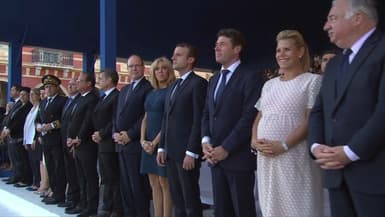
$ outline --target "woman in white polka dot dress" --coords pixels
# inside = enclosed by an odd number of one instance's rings
[[[318,168],[310,157],[306,141],[308,118],[309,114],[319,90],[322,78],[318,75],[306,72],[309,68],[310,58],[307,46],[301,34],[294,30],[284,30],[277,35],[276,59],[280,68],[280,76],[267,81],[263,87],[262,94],[256,105],[259,112],[253,126],[252,149],[258,152],[257,163],[257,170],[259,199],[263,217],[323,217],[323,204],[320,172]]]

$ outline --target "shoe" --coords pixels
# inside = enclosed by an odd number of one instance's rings
[[[51,192],[49,191],[46,191],[42,192],[43,193],[39,196],[42,198],[50,197]],[[51,196],[52,196],[52,195],[51,194]]]
[[[14,186],[14,187],[21,188],[25,187],[30,186],[30,184],[22,182],[17,182],[19,183],[15,183]]]
[[[13,177],[10,177],[2,179],[3,182],[7,182],[13,179]]]
[[[7,184],[15,184],[19,181],[17,180],[13,178],[14,179],[10,179],[10,180],[5,183]]]
[[[66,201],[58,203],[58,205],[56,206],[61,207],[67,207],[65,208],[70,207],[74,207],[75,206],[74,202],[70,201]]]
[[[79,217],[88,217],[93,215],[97,215],[97,211],[95,210],[93,211],[89,210],[85,210],[83,211],[76,216]]]
[[[71,209],[66,208],[65,211],[66,214],[78,214],[82,212],[83,210],[81,207],[77,206],[75,207],[74,207]]]
[[[64,201],[60,201],[52,197],[47,197],[45,201],[44,202],[45,204],[50,205],[58,204],[59,203]]]
[[[37,191],[37,188],[35,187],[29,186],[31,187],[27,187],[26,190],[31,191]]]

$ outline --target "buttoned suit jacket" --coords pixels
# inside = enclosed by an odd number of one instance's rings
[[[60,126],[62,111],[68,97],[57,95],[49,104],[46,108],[48,98],[45,99],[40,102],[38,114],[36,118],[36,123],[44,124],[45,123],[51,123],[57,120],[59,124],[56,126]],[[60,127],[54,129],[49,131],[47,134],[41,135],[43,141],[43,145],[62,145],[61,140]]]
[[[159,147],[164,148],[167,153],[167,157],[172,159],[175,161],[182,163],[187,151],[191,152],[200,156],[202,155],[201,140],[200,131],[201,133],[201,121],[207,87],[207,81],[193,72],[192,71],[175,91],[173,91],[177,83],[175,82],[167,91],[165,101],[165,106],[161,131],[161,139]]]
[[[28,114],[32,107],[32,103],[28,102],[11,111],[8,116],[7,122],[5,125],[10,131],[10,137],[16,139],[23,138],[23,132],[25,120]]]
[[[152,89],[150,82],[143,77],[133,90],[131,90],[131,84],[127,85],[121,89],[118,99],[117,108],[116,113],[114,117],[113,128],[113,133],[117,132],[126,131],[131,140],[129,143],[124,145],[116,144],[116,150],[119,152],[124,150],[128,153],[136,154],[140,153],[142,149],[140,143],[140,138],[141,122],[144,115],[144,102],[147,95]],[[127,102],[125,102],[128,93]]]
[[[116,108],[117,100],[119,95],[119,91],[115,88],[105,99],[101,98],[99,99],[98,103],[95,108],[93,115],[93,123],[95,131],[99,131],[99,133],[102,139],[98,145],[98,152],[115,152],[115,144],[112,138],[112,127],[113,123],[112,123]]]
[[[73,113],[73,108],[76,103],[76,99],[77,101],[81,95],[79,94],[77,94],[70,104],[69,104],[65,110],[64,111],[64,106],[63,108],[61,120],[61,126],[62,124],[60,131],[61,131],[61,135],[62,143],[65,148],[67,148],[66,143],[67,145],[67,139],[68,133],[67,135],[68,125],[70,120]]]
[[[342,55],[337,56],[331,60],[328,65],[323,79],[323,83],[318,97],[310,115],[309,134],[309,144],[318,143],[334,146],[341,145],[348,145],[354,153],[360,157],[360,160],[351,163],[343,169],[337,170],[323,170],[324,183],[325,187],[331,188],[340,186],[343,180],[353,189],[360,192],[375,193],[385,193],[385,174],[383,170],[385,163],[385,135],[384,131],[385,115],[385,35],[377,29],[364,43],[345,72],[343,80],[338,83],[342,85],[338,93],[336,87],[336,78],[342,59]]]
[[[97,145],[93,142],[91,137],[94,131],[94,128],[92,123],[93,113],[95,107],[98,101],[98,97],[91,90],[86,96],[81,96],[76,100],[68,126],[67,131],[67,138],[73,139],[78,138],[81,140],[81,144],[76,149],[97,149]]]
[[[217,84],[220,77],[220,73],[216,73],[209,82],[202,122],[202,136],[209,136],[211,139],[211,143],[214,147],[218,146],[222,146],[229,154],[227,158],[215,165],[220,166],[226,170],[237,171],[251,171],[256,169],[256,157],[250,152],[251,135],[252,125],[256,116],[257,112],[254,106],[260,95],[263,81],[259,73],[250,70],[241,63],[235,70],[232,76],[226,85],[221,97],[214,104],[214,95]]]

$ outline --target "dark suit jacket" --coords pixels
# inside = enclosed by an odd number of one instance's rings
[[[87,95],[79,97],[76,101],[76,103],[73,108],[73,112],[70,119],[67,130],[67,134],[68,134],[67,138],[75,139],[77,137],[81,140],[81,144],[76,149],[95,148],[96,150],[97,145],[92,141],[91,137],[94,131],[94,128],[92,123],[93,113],[95,107],[98,101],[98,97],[91,90]]]
[[[26,104],[19,106],[16,108],[11,110],[11,111],[8,115],[7,123],[4,125],[10,130],[10,134],[11,138],[17,139],[19,138],[23,138],[23,134],[25,119],[32,107],[32,103],[28,102]]]
[[[62,112],[64,106],[67,98],[63,96],[57,95],[54,99],[48,106],[45,110],[48,98],[40,102],[38,114],[36,118],[36,123],[40,123],[42,124],[47,123],[51,123],[55,121],[59,122],[60,123]],[[42,136],[43,144],[46,145],[61,145],[60,124],[58,124],[56,129],[51,130],[47,134],[43,135]]]
[[[104,99],[100,98],[98,103],[94,111],[93,116],[93,123],[95,131],[99,131],[100,135],[102,139],[98,146],[98,152],[115,152],[115,144],[112,138],[112,125],[113,125],[112,121],[115,114],[117,100],[119,95],[119,90],[115,89]]]
[[[176,84],[175,82],[168,90],[165,100],[165,107],[162,124],[160,148],[164,148],[167,153],[168,158],[170,158],[178,162],[182,163],[187,151],[200,155],[202,154],[200,131],[201,131],[201,121],[205,98],[207,87],[207,81],[193,72],[191,72],[174,93],[173,100],[171,96]]]
[[[338,95],[336,92],[336,74],[338,71],[342,55],[336,57],[329,63],[325,73],[322,86],[319,95],[311,112],[309,130],[309,144],[318,143],[334,146],[341,145],[349,145],[353,152],[359,156],[360,160],[349,164],[345,169],[337,170],[324,170],[324,185],[327,187],[338,187],[344,179],[351,188],[357,191],[372,193],[385,193],[385,175],[384,171],[385,159],[385,135],[384,131],[385,115],[385,36],[377,30],[367,39],[345,72],[341,90]]]
[[[234,171],[246,171],[255,170],[256,166],[256,160],[254,155],[250,152],[251,133],[252,125],[258,111],[253,107],[259,98],[262,85],[262,79],[259,73],[246,69],[244,65],[240,64],[237,68],[226,86],[220,99],[214,105],[214,94],[216,86],[221,73],[217,73],[210,79],[207,94],[205,108],[202,121],[202,136],[210,136],[213,147],[221,145],[230,154],[225,160],[221,161],[218,165],[226,169]]]
[[[123,131],[127,131],[128,135],[131,139],[131,142],[123,146],[116,143],[116,150],[121,152],[124,148],[128,153],[140,153],[142,149],[140,143],[140,138],[141,122],[144,115],[144,102],[147,95],[152,89],[150,82],[143,78],[137,85],[133,91],[131,91],[131,84],[126,86],[122,88],[118,98],[118,102],[117,109],[114,121],[113,129],[113,133]],[[128,93],[127,101],[125,104],[125,99]]]
[[[81,95],[79,94],[77,94],[73,100],[67,107],[68,108],[63,107],[63,109],[61,119],[61,137],[63,146],[66,147],[67,139],[67,135],[68,135],[67,131],[70,120],[73,113],[73,108],[76,103],[76,99],[77,101]]]

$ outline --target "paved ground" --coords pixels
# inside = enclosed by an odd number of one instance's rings
[[[64,208],[60,208],[55,205],[47,205],[41,202],[41,198],[37,195],[29,191],[25,190],[25,188],[16,188],[11,185],[7,185],[2,181],[0,181],[0,217],[18,217],[22,216],[29,217],[73,217],[76,215],[68,215],[64,213]],[[204,217],[214,217],[213,210],[211,209],[205,209],[204,212]]]

